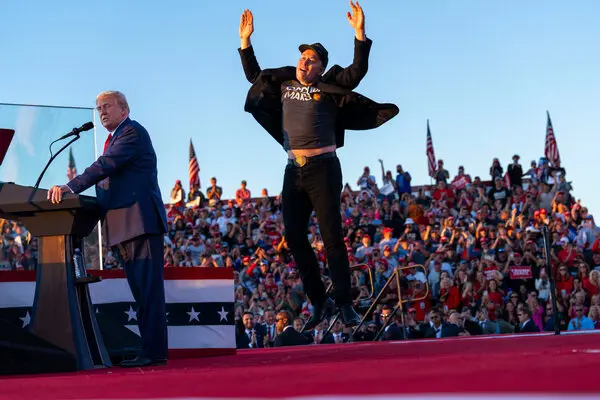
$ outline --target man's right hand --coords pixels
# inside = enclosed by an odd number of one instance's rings
[[[253,20],[253,16],[250,10],[247,9],[242,13],[239,30],[239,34],[241,41],[241,49],[247,48],[251,46],[250,38],[254,30]]]

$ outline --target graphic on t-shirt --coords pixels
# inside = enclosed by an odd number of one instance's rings
[[[321,98],[320,91],[318,88],[310,86],[284,86],[283,99],[297,100],[304,101],[309,101],[313,100],[317,101]]]

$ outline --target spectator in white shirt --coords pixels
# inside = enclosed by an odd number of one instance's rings
[[[373,191],[373,189],[377,188],[376,180],[375,176],[370,174],[370,169],[367,165],[364,168],[363,174],[358,178],[357,182],[357,186],[362,190],[367,190],[371,192]]]

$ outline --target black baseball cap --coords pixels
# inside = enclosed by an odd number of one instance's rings
[[[303,44],[299,46],[299,49],[301,53],[309,49],[315,51],[319,57],[323,65],[323,67],[326,67],[328,63],[328,52],[321,43],[315,43],[313,44]]]

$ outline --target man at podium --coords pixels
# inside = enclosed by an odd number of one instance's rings
[[[142,367],[166,363],[168,346],[164,286],[164,259],[163,236],[167,229],[167,220],[157,178],[157,158],[149,134],[143,126],[129,118],[130,110],[125,96],[116,90],[99,94],[96,99],[96,109],[102,124],[109,133],[105,143],[103,154],[81,174],[74,178],[65,185],[53,186],[48,193],[48,199],[55,204],[61,202],[64,193],[81,193],[95,184],[98,203],[103,210],[102,231],[105,245],[119,255],[123,263],[128,282],[138,307],[137,315],[142,343],[142,354],[131,360],[121,362],[122,367]]]

